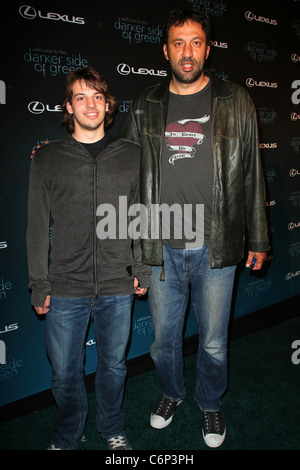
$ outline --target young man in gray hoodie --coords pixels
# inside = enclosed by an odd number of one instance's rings
[[[139,237],[130,237],[127,230],[130,223],[128,208],[139,201],[139,166],[140,146],[124,139],[114,139],[104,132],[111,123],[117,102],[110,94],[106,83],[97,71],[88,66],[71,73],[67,79],[63,111],[63,119],[68,131],[67,135],[38,149],[32,159],[30,172],[28,214],[27,247],[32,303],[38,315],[46,315],[46,347],[52,367],[52,390],[57,406],[57,416],[55,424],[55,437],[50,449],[77,449],[83,437],[88,409],[87,397],[84,382],[85,341],[90,319],[93,319],[98,357],[95,385],[97,404],[97,429],[107,441],[109,449],[131,449],[130,445],[124,433],[124,416],[121,406],[124,392],[126,373],[126,350],[130,336],[133,294],[144,295],[148,289],[149,268],[142,264]],[[120,199],[127,204],[127,214],[119,214]],[[110,218],[105,219],[106,210],[110,210]]]

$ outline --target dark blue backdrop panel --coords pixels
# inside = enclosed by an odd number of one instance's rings
[[[27,218],[28,175],[32,150],[42,142],[60,137],[65,131],[60,122],[60,112],[66,75],[75,68],[88,64],[98,69],[107,80],[111,91],[119,101],[119,109],[112,132],[116,134],[130,106],[140,90],[165,78],[170,73],[162,52],[162,29],[167,13],[174,5],[173,0],[107,0],[79,3],[33,0],[27,5],[20,1],[12,1],[6,9],[2,35],[3,60],[0,81],[1,154],[0,193],[0,406],[49,388],[51,383],[51,370],[45,351],[45,321],[36,316],[30,304],[25,241]],[[299,1],[251,0],[246,4],[237,0],[184,0],[178,3],[199,10],[202,6],[213,22],[213,41],[208,64],[214,73],[222,78],[238,82],[248,90],[257,108],[262,162],[265,174],[267,199],[266,207],[272,244],[269,260],[262,273],[253,273],[243,267],[243,262],[238,268],[232,313],[236,318],[300,293],[300,170],[299,156],[300,140],[300,28]],[[147,299],[135,301],[132,323],[132,335],[128,357],[133,358],[148,352],[153,339],[153,327]],[[93,326],[91,325],[87,341],[86,373],[94,373],[97,359]],[[195,318],[192,310],[187,314],[186,337],[198,333]]]

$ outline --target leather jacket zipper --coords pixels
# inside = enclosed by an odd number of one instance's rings
[[[212,110],[211,115],[212,113],[211,135],[211,141],[213,160],[213,169],[214,167],[213,176],[213,196],[212,215],[211,226],[210,243],[210,247],[212,246],[212,240],[211,242],[214,227],[215,205],[215,201],[216,173],[216,166],[217,168],[216,161],[216,154],[213,140],[214,136],[214,126],[215,118],[217,103],[217,97],[213,97],[212,102]],[[210,267],[212,264],[211,260],[212,258],[212,250],[210,249],[209,253]]]

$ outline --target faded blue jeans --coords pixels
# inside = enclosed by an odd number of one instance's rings
[[[46,316],[46,343],[47,351],[52,367],[52,392],[57,405],[57,414],[55,424],[55,438],[54,443],[59,447],[65,449],[77,449],[81,441],[84,432],[88,409],[87,395],[84,380],[84,368],[86,341],[86,337],[90,319],[93,319],[98,358],[95,382],[95,392],[97,405],[96,416],[97,428],[104,438],[108,438],[121,433],[124,427],[124,416],[121,408],[127,371],[126,362],[126,350],[131,329],[131,318],[132,298],[131,294],[123,296],[102,296],[95,298],[51,298],[50,309]]]
[[[193,250],[172,249],[167,244],[163,248],[164,256],[165,280],[160,282],[161,266],[153,266],[150,281],[149,298],[155,336],[155,340],[150,349],[151,356],[156,367],[164,395],[175,400],[183,400],[186,396],[183,356],[183,330],[189,297],[199,326],[199,343],[197,356],[195,401],[201,410],[208,410],[217,411],[221,408],[223,395],[227,387],[228,378],[227,351],[228,325],[230,315],[232,294],[236,266],[219,269],[211,269],[209,263],[209,247],[205,246],[199,249]]]

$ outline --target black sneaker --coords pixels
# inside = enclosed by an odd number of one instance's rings
[[[207,446],[214,448],[219,447],[224,441],[226,433],[226,428],[222,416],[221,411],[213,412],[215,411],[204,411],[203,427],[202,431],[204,440]]]
[[[107,441],[108,449],[111,450],[132,450],[132,448],[129,442],[124,434],[119,434],[121,435],[118,435],[108,439],[106,439]]]
[[[55,445],[54,443],[50,445],[47,449],[48,450],[63,450],[63,449],[57,446],[56,447],[56,443]]]
[[[64,450],[64,449],[59,447],[54,443],[53,443],[46,449],[49,450]],[[81,439],[81,442],[86,442],[86,438],[84,434]]]
[[[176,407],[181,404],[183,400],[175,401],[164,396],[152,413],[150,417],[150,422],[151,426],[157,429],[161,429],[167,426],[171,423]]]

